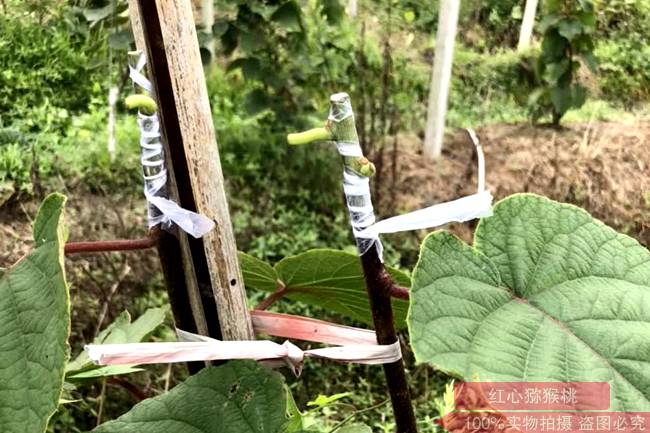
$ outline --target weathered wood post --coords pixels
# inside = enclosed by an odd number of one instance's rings
[[[426,156],[432,159],[440,157],[444,133],[448,94],[452,69],[454,45],[460,6],[460,0],[441,0],[439,4],[439,16],[434,59],[428,104],[428,110],[424,144],[424,152]]]
[[[186,209],[200,213],[214,220],[217,227],[201,239],[194,239],[179,230],[178,245],[165,245],[176,252],[165,249],[160,253],[163,269],[176,274],[183,272],[185,287],[168,287],[169,293],[186,290],[184,296],[190,304],[197,331],[201,334],[224,340],[245,340],[254,338],[249,314],[225,192],[218,150],[190,0],[129,0],[129,10],[137,48],[147,53],[149,74],[158,106],[168,171],[168,187],[170,196]]]

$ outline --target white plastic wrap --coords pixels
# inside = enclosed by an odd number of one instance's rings
[[[340,346],[303,350],[286,340],[282,345],[268,340],[248,341],[222,341],[180,330],[177,331],[179,342],[87,345],[85,349],[93,362],[100,365],[135,365],[159,363],[217,360],[248,359],[260,361],[270,367],[288,366],[297,376],[301,371],[305,357],[324,358],[346,363],[379,364],[395,362],[401,358],[401,351],[399,341],[389,345],[377,345],[375,332],[299,317],[266,312],[258,315],[256,332],[275,336],[274,328],[280,329],[280,334],[285,335],[295,331],[297,338],[339,345]]]
[[[441,226],[453,222],[463,222],[482,217],[492,216],[491,205],[493,199],[492,195],[488,190],[483,192],[468,196],[452,201],[438,204],[402,215],[397,216],[386,219],[374,224],[359,234],[359,236],[377,236],[381,233],[391,233],[429,228]]]
[[[182,208],[176,203],[168,199],[166,187],[167,179],[167,173],[162,145],[159,119],[157,114],[148,115],[138,112],[138,123],[140,130],[141,162],[143,168],[144,188],[144,194],[149,204],[148,209],[148,224],[150,228],[159,225],[168,230],[173,223],[189,234],[196,238],[200,238],[213,229],[216,224],[211,219],[199,214]],[[146,63],[145,55],[141,55],[135,67],[130,67],[130,79],[150,94],[152,90],[151,82],[141,73]]]
[[[389,218],[376,223],[369,187],[369,178],[360,176],[346,166],[343,173],[344,179],[343,186],[352,227],[360,256],[365,254],[372,246],[376,245],[381,259],[383,248],[379,238],[380,234],[431,228],[438,227],[453,222],[463,222],[473,219],[492,215],[491,206],[493,198],[491,193],[485,190],[485,177],[484,156],[479,142],[473,130],[467,129],[476,147],[478,159],[478,193],[452,201],[438,204],[402,215]],[[331,96],[331,108],[328,121],[338,123],[354,115],[348,94],[340,93]],[[344,141],[336,141],[338,153],[344,158],[349,157],[363,157],[362,150],[358,142]]]
[[[360,255],[364,254],[375,244],[381,258],[383,249],[378,235],[364,232],[368,227],[375,223],[375,218],[369,186],[369,178],[361,176],[349,168],[346,163],[343,173],[343,187],[353,232],[357,243],[357,247]],[[330,122],[338,123],[352,116],[353,113],[349,97],[346,93],[340,93],[331,96],[331,108],[328,118]],[[336,141],[337,150],[344,159],[348,157],[362,157],[363,153],[358,141]]]

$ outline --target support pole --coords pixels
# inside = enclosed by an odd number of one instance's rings
[[[204,335],[209,335],[205,311],[195,274],[187,235],[183,231],[178,232],[177,236],[161,230],[157,249],[172,311],[174,316],[175,325],[179,328]],[[140,10],[137,1],[129,0],[129,7],[130,18],[137,49],[142,52],[146,51],[146,46],[140,18]],[[168,175],[167,192],[171,199],[178,202],[178,193],[173,168],[169,156],[168,147],[165,140],[163,140],[164,151]],[[188,367],[191,373],[197,372],[201,367],[200,363],[188,363]],[[135,57],[130,57],[131,62],[136,61]]]
[[[535,19],[536,11],[538,3],[538,0],[526,0],[525,8],[522,23],[518,45],[518,51],[524,50],[530,46]]]
[[[444,134],[448,95],[452,69],[454,45],[460,6],[460,0],[441,0],[439,4],[439,16],[434,60],[428,104],[428,110],[424,146],[424,153],[431,159],[438,158],[441,153]]]
[[[356,0],[348,0],[348,2],[346,10],[350,18],[356,18],[358,13],[358,1]]]
[[[215,50],[215,46],[212,28],[214,24],[214,6],[213,4],[214,0],[201,0],[201,6],[200,11],[202,31],[208,35],[209,39],[206,46],[210,54],[210,64],[214,63]]]
[[[129,0],[129,9],[137,47],[147,52],[149,73],[158,104],[168,171],[170,197],[177,200],[183,208],[200,213],[216,221],[216,228],[201,239],[194,239],[179,231],[178,243],[179,251],[166,258],[161,253],[161,261],[174,260],[165,266],[177,273],[183,271],[187,294],[199,333],[223,340],[241,340],[254,339],[228,208],[220,162],[190,0]]]

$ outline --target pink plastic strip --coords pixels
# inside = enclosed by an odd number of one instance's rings
[[[299,316],[264,311],[252,310],[251,315],[253,327],[256,333],[298,340],[315,342],[336,345],[377,345],[375,331],[366,330]]]

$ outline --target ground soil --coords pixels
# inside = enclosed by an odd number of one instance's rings
[[[526,192],[541,194],[558,201],[573,203],[584,208],[600,220],[620,231],[629,234],[646,246],[650,246],[650,154],[648,147],[650,132],[650,121],[638,121],[631,123],[597,122],[586,124],[573,124],[558,130],[527,125],[499,125],[483,127],[476,130],[486,156],[486,183],[497,201],[513,193]],[[380,197],[384,214],[415,209],[476,192],[476,162],[472,143],[467,132],[461,130],[446,136],[442,159],[433,162],[422,156],[420,138],[406,136],[398,138],[397,175],[395,192],[391,193],[393,152],[384,151],[382,187]],[[453,225],[452,230],[467,241],[471,241],[471,224]]]
[[[125,254],[104,253],[68,256],[65,262],[67,279],[70,283],[70,293],[74,307],[73,311],[71,341],[91,341],[99,329],[111,322],[115,315],[125,310],[134,312],[132,302],[145,293],[147,288],[154,284],[160,285],[160,270],[156,255],[146,251],[136,251]],[[66,219],[70,240],[132,239],[147,236],[145,204],[139,197],[126,194],[92,192],[80,187],[72,191],[63,191],[69,197],[66,206]],[[13,201],[0,208],[0,267],[9,267],[30,249],[32,244],[31,221],[36,214],[41,199],[35,198],[29,200]],[[112,307],[106,312],[108,304]]]

